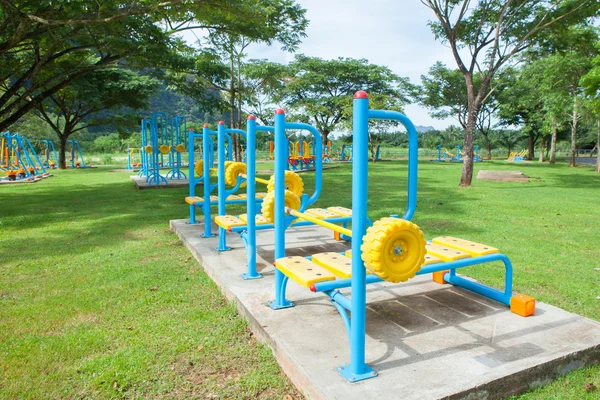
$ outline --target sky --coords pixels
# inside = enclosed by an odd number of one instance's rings
[[[412,83],[420,83],[420,76],[427,73],[429,67],[437,61],[441,61],[452,68],[457,68],[450,49],[436,41],[427,23],[434,18],[433,12],[418,0],[297,0],[307,11],[306,15],[310,22],[304,39],[297,52],[302,54],[329,59],[340,57],[365,58],[371,63],[386,66],[399,76],[408,77]],[[450,125],[458,123],[452,119],[440,120],[431,118],[426,109],[418,105],[411,105],[405,108],[405,113],[415,125],[432,126],[437,129],[443,129]],[[248,58],[263,58],[274,62],[287,63],[293,59],[293,54],[281,51],[278,43],[271,46],[256,44],[248,49]]]

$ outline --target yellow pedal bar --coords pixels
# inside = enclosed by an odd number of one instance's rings
[[[259,214],[258,213],[255,217],[256,225],[260,225],[269,224],[269,223],[263,215]],[[247,214],[241,214],[239,217],[239,219],[243,221],[246,225],[248,221]]]
[[[445,246],[462,251],[469,253],[472,256],[482,256],[495,253],[498,253],[498,249],[491,246],[470,241],[449,236],[443,236],[432,239],[432,242],[440,245]]]
[[[340,233],[348,236],[352,236],[352,232],[351,230],[320,219],[312,216],[308,214],[299,212],[288,207],[286,207],[284,211],[288,214],[302,219],[324,227]]]
[[[279,270],[292,280],[301,285],[307,287],[309,287],[315,283],[324,281],[335,280],[335,276],[331,272],[303,257],[297,256],[289,256],[275,260],[275,265]]]
[[[330,211],[326,209],[320,208],[311,208],[306,210],[306,213],[312,216],[316,217],[320,219],[338,218],[341,216],[338,214]]]
[[[470,258],[471,256],[469,253],[459,250],[433,243],[427,243],[426,245],[427,253],[431,255],[435,256],[446,262],[453,261],[465,258]]]
[[[255,181],[261,183],[268,185],[269,181],[269,180],[264,179],[256,177],[255,176]],[[247,179],[247,175],[245,174],[240,174],[241,177]]]
[[[241,219],[234,216],[228,215],[225,215],[221,216],[216,216],[214,220],[217,225],[227,230],[235,226],[242,226],[246,224],[241,220]]]
[[[331,207],[327,207],[327,210],[339,215],[343,217],[351,217],[352,215],[352,210],[348,208],[344,207],[337,206],[333,206]]]

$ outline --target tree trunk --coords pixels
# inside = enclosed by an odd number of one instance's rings
[[[473,173],[473,149],[474,131],[478,110],[477,106],[473,105],[469,107],[467,119],[467,124],[465,130],[463,147],[464,151],[463,162],[463,167],[459,186],[463,187],[467,187],[471,185]]]
[[[546,138],[545,136],[542,136],[540,142],[540,152],[538,161],[540,162],[544,162],[544,149]]]
[[[491,150],[491,145],[488,134],[486,133],[484,136],[486,143],[487,156],[487,160],[491,160],[492,159]]]
[[[552,116],[552,126],[551,124],[552,133],[550,149],[550,156],[549,163],[551,164],[555,164],[556,160],[556,149],[557,129],[556,122],[554,116]]]
[[[577,99],[577,93],[574,96],[573,108],[573,112],[571,130],[571,142],[570,163],[569,167],[575,167],[576,163],[576,137],[578,120]]]
[[[529,133],[528,144],[528,153],[526,159],[529,160],[533,160],[533,159],[535,155],[535,140],[534,133],[530,131]]]
[[[321,132],[322,136],[323,147],[327,146],[328,138],[328,134],[329,136],[330,131],[326,130],[324,130]]]
[[[66,169],[66,151],[68,136],[64,135],[59,135],[59,153],[58,168],[62,169]]]
[[[230,71],[229,100],[230,122],[230,127],[235,129],[236,121],[235,117],[236,111],[236,107],[235,100],[236,102],[235,89],[235,77],[234,60],[234,56],[232,52],[230,52]],[[232,147],[232,159],[239,162],[240,160],[238,149],[238,135],[231,135]]]
[[[509,158],[511,153],[511,147],[509,146],[507,146],[507,158]]]
[[[598,139],[596,147],[597,156],[596,167],[595,172],[600,173],[600,113],[598,116]]]

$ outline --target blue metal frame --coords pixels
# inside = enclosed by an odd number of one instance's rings
[[[45,159],[44,164],[45,167],[49,169],[56,169],[58,166],[58,158],[53,141],[51,140],[40,140],[40,143],[43,143],[45,145],[44,152]],[[54,161],[54,166],[51,166],[49,163],[53,157]]]
[[[71,156],[71,168],[89,168],[89,166],[86,166],[85,163],[78,141],[74,139],[67,140],[67,142],[71,144],[71,152],[70,150]],[[76,166],[76,161],[78,156],[79,157],[80,163],[79,167]]]

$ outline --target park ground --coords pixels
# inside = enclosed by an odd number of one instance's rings
[[[254,338],[245,322],[167,226],[170,219],[186,219],[188,208],[184,201],[186,188],[137,191],[126,173],[111,172],[109,168],[55,171],[55,176],[34,184],[0,186],[0,398],[168,398],[297,399],[301,397],[280,370],[270,350]],[[587,167],[569,168],[563,163],[553,165],[533,163],[514,165],[499,160],[476,165],[476,169],[519,170],[530,177],[530,183],[482,182],[474,180],[471,188],[457,188],[461,164],[435,164],[424,161],[420,164],[418,208],[414,219],[428,238],[448,234],[492,245],[511,257],[515,270],[515,290],[564,309],[600,321],[600,250],[597,234],[600,223],[600,176]],[[372,163],[370,171],[370,216],[374,219],[402,211],[405,204],[406,161]],[[600,365],[574,372],[520,399],[597,399],[600,395]],[[324,189],[317,206],[350,206],[351,166],[347,164],[324,172]],[[502,285],[502,269],[492,264],[469,269],[468,275],[494,286]],[[310,173],[302,175],[309,192],[315,181]]]

